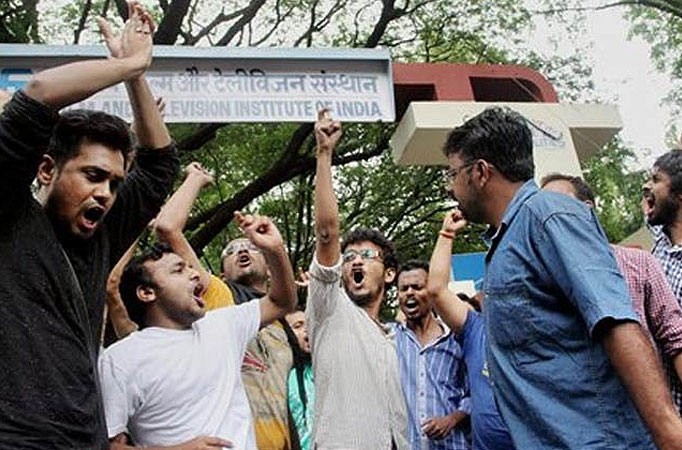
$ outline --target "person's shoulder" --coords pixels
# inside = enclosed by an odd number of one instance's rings
[[[621,245],[612,245],[611,247],[614,253],[617,257],[619,256],[625,259],[632,260],[642,261],[644,262],[655,261],[654,257],[650,253],[638,248]]]
[[[586,218],[591,217],[591,210],[586,204],[575,199],[567,195],[546,191],[540,191],[528,199],[524,206],[536,217],[542,221],[546,220],[553,216],[565,214],[574,215]]]
[[[137,366],[139,358],[144,356],[146,353],[142,347],[144,340],[140,331],[135,331],[127,336],[115,342],[103,350],[100,356],[101,361],[111,361],[119,369],[133,368]]]

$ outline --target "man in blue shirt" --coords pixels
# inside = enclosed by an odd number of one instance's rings
[[[682,448],[682,424],[674,408],[653,348],[641,330],[631,304],[625,283],[594,212],[586,206],[566,196],[540,191],[535,183],[531,133],[524,118],[508,109],[490,108],[450,132],[444,150],[449,160],[449,186],[465,219],[489,225],[490,248],[486,257],[483,310],[488,347],[488,363],[496,401],[518,449],[653,449],[652,435],[659,448]],[[652,434],[646,431],[637,409]]]
[[[399,306],[406,319],[405,325],[398,323],[394,326],[395,339],[399,362],[402,387],[407,407],[409,440],[412,450],[469,450],[470,446],[465,435],[467,422],[471,409],[461,349],[450,330],[434,314],[426,289],[429,267],[427,263],[411,259],[401,266],[397,277]]]

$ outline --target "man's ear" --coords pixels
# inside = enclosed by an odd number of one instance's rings
[[[389,284],[393,282],[396,276],[396,270],[393,268],[387,268],[384,272],[384,280],[385,284]]]
[[[57,174],[57,168],[55,160],[48,154],[44,154],[42,157],[38,167],[38,170],[36,178],[40,186],[49,186],[55,178]]]
[[[136,294],[139,300],[143,302],[148,303],[152,302],[156,300],[156,293],[153,287],[139,285],[136,290]]]
[[[490,180],[492,169],[490,165],[485,160],[479,159],[474,165],[473,170],[477,172],[478,177],[478,181],[479,187],[483,187]]]

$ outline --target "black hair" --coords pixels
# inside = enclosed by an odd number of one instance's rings
[[[397,255],[395,248],[391,241],[382,233],[376,230],[363,227],[358,227],[349,232],[342,241],[341,248],[342,254],[349,245],[361,242],[370,242],[376,245],[381,249],[383,262],[385,268],[390,268],[397,269],[398,264]]]
[[[61,167],[69,160],[78,155],[80,145],[85,142],[98,143],[121,152],[125,162],[132,149],[133,141],[128,125],[120,118],[100,111],[80,110],[71,110],[61,114],[52,134],[46,153],[53,158],[57,167]]]
[[[446,156],[460,154],[463,161],[472,162],[478,159],[483,159],[492,165],[508,180],[512,182],[526,181],[534,177],[533,145],[531,132],[524,118],[518,113],[507,108],[493,107],[486,109],[460,126],[453,129],[449,134],[443,150]]]
[[[596,204],[595,198],[592,189],[581,177],[561,174],[557,173],[552,173],[543,177],[540,182],[541,187],[543,188],[548,184],[555,181],[565,181],[571,184],[572,187],[575,192],[575,197],[582,202],[589,201],[593,204]]]
[[[421,260],[414,259],[410,259],[400,265],[397,276],[399,276],[401,273],[413,270],[420,269],[424,270],[428,275],[429,271],[429,263],[425,261]]]
[[[303,415],[304,420],[307,420],[306,412],[308,399],[305,389],[304,376],[304,367],[312,363],[311,355],[303,350],[299,344],[297,338],[288,322],[284,319],[279,320],[283,327],[290,347],[292,351],[293,363],[293,368],[295,372],[299,394],[303,407],[304,414]],[[304,311],[299,304],[296,309],[296,311]]]
[[[157,243],[133,258],[127,264],[121,276],[119,291],[122,299],[131,319],[142,329],[145,325],[146,305],[137,296],[137,290],[139,286],[153,288],[157,287],[145,265],[149,261],[157,261],[161,259],[164,254],[173,253],[173,251],[169,245],[165,243]]]
[[[670,190],[670,194],[678,194],[682,193],[682,149],[673,149],[657,158],[654,164],[654,167],[666,173],[670,179],[671,183]]]

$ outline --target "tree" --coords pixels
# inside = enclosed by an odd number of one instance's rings
[[[158,22],[156,44],[235,46],[288,46],[387,47],[398,61],[517,63],[541,68],[557,78],[566,93],[585,88],[589,72],[578,57],[571,59],[549,58],[532,51],[524,42],[524,36],[531,31],[531,13],[522,3],[511,0],[472,0],[465,2],[441,0],[160,0],[154,3],[153,13]],[[194,247],[204,254],[205,261],[217,272],[220,249],[238,231],[230,224],[234,210],[249,209],[272,215],[283,230],[293,263],[304,267],[310,262],[312,247],[312,180],[315,164],[311,124],[188,124],[172,126],[172,132],[178,144],[183,162],[198,160],[216,174],[216,185],[201,196],[186,230]],[[381,228],[395,242],[403,258],[412,257],[428,259],[443,213],[451,207],[445,196],[439,167],[396,167],[388,153],[388,140],[394,129],[393,124],[344,125],[344,139],[334,160],[340,207],[345,229],[360,224]],[[40,3],[40,31],[48,43],[94,42],[99,40],[92,27],[94,15],[108,15],[120,24],[126,11],[124,0],[77,0],[65,6],[48,2]],[[479,227],[462,235],[455,244],[457,251],[483,250],[483,245],[478,239]]]
[[[0,42],[9,43],[26,43],[30,42],[37,43],[41,42],[38,33],[38,17],[37,6],[38,0],[7,0],[0,4]]]

